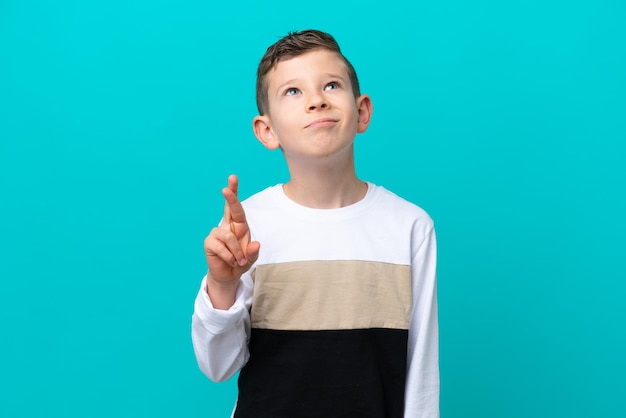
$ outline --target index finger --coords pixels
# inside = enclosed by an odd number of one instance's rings
[[[234,194],[230,188],[223,189],[223,194],[226,200],[225,216],[228,216],[228,211],[231,219],[227,220],[232,223],[245,223],[246,221],[245,213],[243,207],[236,194]]]
[[[235,195],[237,196],[238,192],[238,178],[235,174],[231,174],[228,178],[228,188],[232,190]]]
[[[232,174],[228,178],[228,186],[222,190],[222,193],[226,199],[225,193],[229,188],[237,197],[238,187],[238,179],[236,175]],[[231,224],[231,230],[235,229],[233,224],[232,226],[232,220],[230,207],[228,201],[226,201],[224,207],[224,214],[223,218],[224,222]]]
[[[245,213],[242,205],[237,195],[238,185],[238,179],[234,174],[229,177],[229,187],[223,189],[222,193],[226,200],[225,211],[225,221],[232,223],[245,223],[246,221]]]

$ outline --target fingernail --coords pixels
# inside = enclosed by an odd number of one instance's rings
[[[247,260],[245,258],[241,258],[239,261],[240,266],[243,266],[247,264]]]

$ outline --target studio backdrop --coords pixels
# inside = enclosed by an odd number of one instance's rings
[[[202,240],[220,219],[223,204],[220,191],[230,173],[239,174],[242,198],[289,178],[280,151],[268,152],[252,135],[256,65],[267,47],[289,31],[314,28],[333,33],[358,72],[363,92],[370,94],[375,109],[369,130],[356,138],[357,171],[361,178],[382,185],[427,210],[436,223],[439,246],[438,286],[440,330],[441,410],[443,418],[577,418],[626,416],[624,404],[626,289],[625,243],[626,225],[626,5],[620,1],[494,1],[393,2],[353,1],[315,4],[289,1],[36,1],[3,0],[0,4],[0,312],[2,327],[0,366],[0,415],[8,417],[228,417],[236,398],[236,380],[214,385],[196,366],[189,335],[193,302],[205,269]]]

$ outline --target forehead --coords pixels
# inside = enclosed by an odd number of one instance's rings
[[[347,67],[343,59],[338,53],[324,49],[316,49],[297,56],[279,61],[267,74],[267,82],[269,90],[279,87],[282,83],[294,80],[294,81],[326,75],[331,75],[338,76],[347,81],[349,77]]]

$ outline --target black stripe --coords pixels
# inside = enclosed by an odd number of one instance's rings
[[[252,329],[250,344],[250,359],[239,375],[239,397],[235,418],[301,418],[322,418],[357,417],[364,418],[399,418],[403,416],[408,331],[392,329],[341,330],[331,331],[283,331]]]

